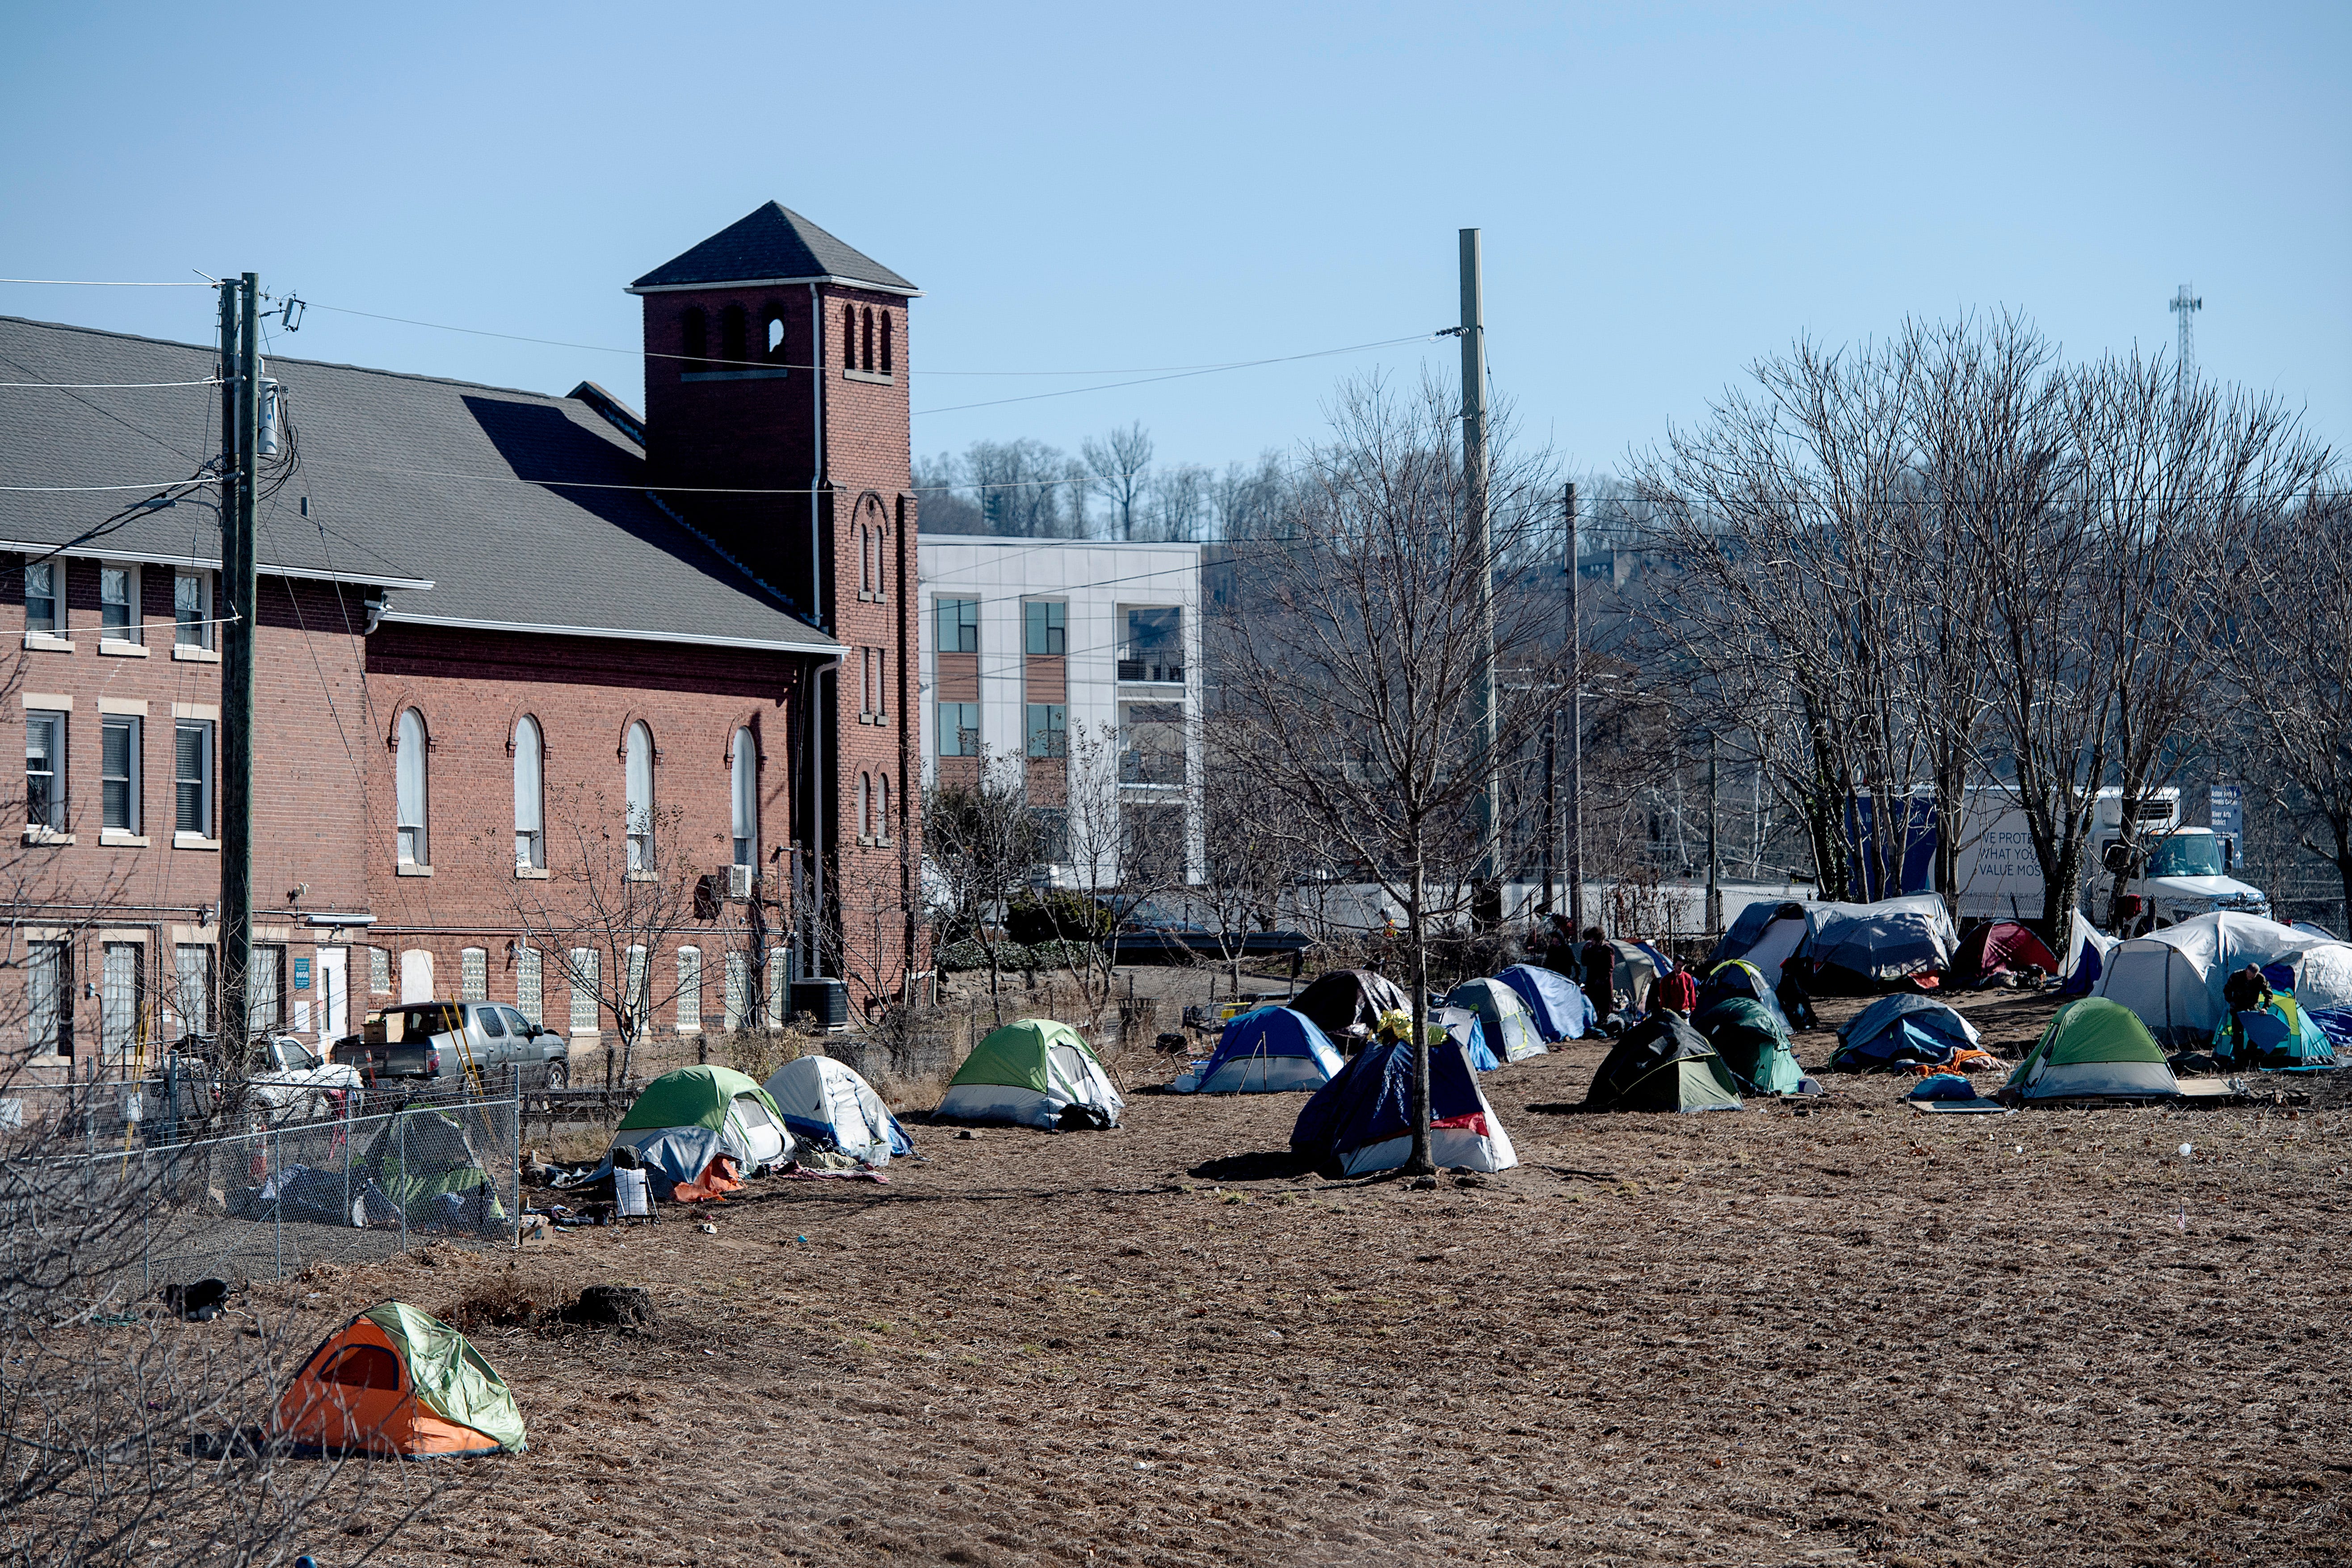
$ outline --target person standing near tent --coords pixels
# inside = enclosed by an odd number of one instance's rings
[[[1615,997],[1613,979],[1617,954],[1598,926],[1586,928],[1581,955],[1583,969],[1583,987],[1591,1004],[1597,1026],[1605,1026],[1614,1011]]]

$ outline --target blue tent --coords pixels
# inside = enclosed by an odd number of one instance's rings
[[[1547,1044],[1580,1037],[1590,1030],[1593,1022],[1590,1002],[1581,988],[1566,975],[1525,963],[1508,967],[1493,978],[1510,987],[1527,1003],[1539,1036]]]
[[[1319,1089],[1342,1069],[1344,1058],[1319,1026],[1301,1014],[1281,1006],[1265,1006],[1240,1015],[1225,1024],[1214,1051],[1205,1062],[1180,1076],[1170,1087],[1180,1092],[1260,1092]]]
[[[1403,1042],[1375,1040],[1308,1100],[1295,1125],[1290,1145],[1300,1154],[1348,1175],[1370,1173],[1401,1165],[1411,1154],[1414,1052]],[[1433,1156],[1439,1166],[1496,1172],[1517,1163],[1511,1143],[1480,1089],[1466,1050],[1453,1041],[1441,1041],[1429,1048]]]
[[[1959,1049],[1978,1047],[1980,1037],[1973,1026],[1949,1005],[1916,994],[1896,994],[1882,997],[1862,1011],[1841,1030],[1839,1048],[1829,1064],[1831,1070],[1860,1072],[1886,1069],[1904,1063],[1948,1064]]]
[[[1475,1011],[1467,1007],[1446,1006],[1436,1009],[1433,1020],[1453,1040],[1464,1047],[1475,1070],[1482,1073],[1498,1070],[1501,1063],[1487,1045],[1483,1026]]]

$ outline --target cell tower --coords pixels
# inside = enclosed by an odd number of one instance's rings
[[[2177,395],[2183,394],[2190,384],[2193,361],[2192,315],[2202,307],[2201,298],[2193,292],[2193,284],[2183,283],[2169,303],[2169,308],[2179,318],[2179,341],[2176,367]]]

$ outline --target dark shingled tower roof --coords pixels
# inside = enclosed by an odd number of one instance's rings
[[[738,283],[826,280],[844,282],[910,296],[920,292],[911,282],[845,243],[810,221],[771,200],[739,221],[633,282],[629,291]]]

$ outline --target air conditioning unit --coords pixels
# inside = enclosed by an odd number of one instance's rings
[[[747,900],[752,896],[754,882],[754,867],[743,864],[729,865],[727,871],[727,886],[729,897],[738,900]]]

